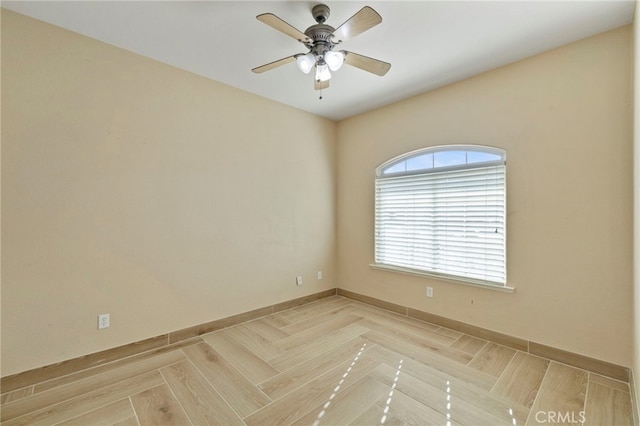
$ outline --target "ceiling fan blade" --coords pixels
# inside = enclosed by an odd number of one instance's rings
[[[336,29],[333,34],[333,39],[337,42],[344,41],[353,37],[365,31],[382,22],[382,17],[372,8],[368,6],[365,6]]]
[[[271,13],[267,13],[256,16],[256,18],[260,21],[285,34],[301,42],[306,42],[310,41],[309,37],[308,37],[302,32],[289,24],[285,21],[275,15]]]
[[[343,50],[342,52],[345,56],[344,62],[350,65],[380,76],[384,76],[388,72],[392,64],[362,55],[351,52],[345,51]]]
[[[296,59],[295,55],[291,55],[293,56],[286,57],[272,62],[252,69],[253,73],[261,73],[294,61]]]
[[[316,90],[320,90],[327,89],[329,86],[329,82],[330,80],[323,81],[315,80],[314,83],[314,89]]]

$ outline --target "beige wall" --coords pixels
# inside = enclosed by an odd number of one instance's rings
[[[5,10],[2,13],[2,376],[68,359],[297,297],[336,287],[335,256],[335,123],[317,117]],[[111,313],[111,328],[97,331],[97,314]],[[295,287],[295,275],[303,274],[304,286]],[[322,282],[315,279],[318,269],[325,273]],[[294,136],[299,133],[306,134],[303,141]]]
[[[338,241],[339,283],[342,288],[490,329],[626,366],[631,366],[632,348],[632,102],[632,27],[628,26],[566,46],[447,87],[338,123]],[[473,143],[499,147],[507,150],[508,220],[508,284],[517,289],[511,294],[369,268],[373,261],[374,169],[384,161],[417,148],[449,143]],[[435,298],[425,298],[426,286],[434,286]]]
[[[632,367],[636,393],[636,410],[640,405],[640,295],[640,1],[636,1],[636,5],[633,25],[634,31],[634,119],[634,236],[634,335],[633,339],[634,345],[634,355]]]
[[[632,349],[632,242],[631,27],[616,30],[338,124],[334,123],[7,11],[2,10],[2,376],[86,354],[336,286],[623,365],[640,366],[640,349]],[[508,281],[517,291],[511,294],[369,269],[373,256],[373,169],[388,158],[423,146],[463,142],[499,146],[508,151]],[[96,314],[110,312],[112,328],[96,331]],[[299,131],[312,136],[303,143],[290,136]],[[435,287],[435,299],[424,298],[426,285]],[[304,286],[296,288],[293,277],[304,274]],[[636,292],[636,313],[640,312],[640,290]],[[315,280],[317,269],[324,271],[324,281]],[[336,234],[340,269],[336,271]]]

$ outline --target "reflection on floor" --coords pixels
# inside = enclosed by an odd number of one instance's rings
[[[104,425],[207,425],[347,425],[501,425],[558,424],[632,425],[631,402],[628,384],[502,346],[451,330],[398,315],[348,299],[336,296],[211,333],[179,344],[73,374],[2,395],[1,420],[3,425],[25,424]]]

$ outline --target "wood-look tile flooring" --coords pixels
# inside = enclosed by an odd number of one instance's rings
[[[234,326],[165,348],[142,354],[14,391],[2,395],[1,425],[260,425],[487,425],[572,424],[607,425],[632,425],[631,402],[628,384],[518,351],[435,325],[418,321],[348,299],[336,296]]]

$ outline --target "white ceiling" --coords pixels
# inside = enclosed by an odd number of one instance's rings
[[[313,75],[303,75],[293,62],[262,74],[251,73],[251,68],[294,54],[308,51],[303,45],[255,19],[258,14],[271,12],[302,31],[314,23],[310,10],[318,1],[2,1],[2,7],[30,16],[273,100],[334,120],[338,120],[434,89],[574,41],[633,22],[634,2],[610,0],[528,1],[326,1],[332,11],[327,23],[336,28],[366,4],[372,7],[383,17],[382,23],[342,44],[341,48],[389,62],[393,65],[386,76],[380,77],[346,65],[333,74],[330,88],[324,91],[322,101],[313,89]]]

